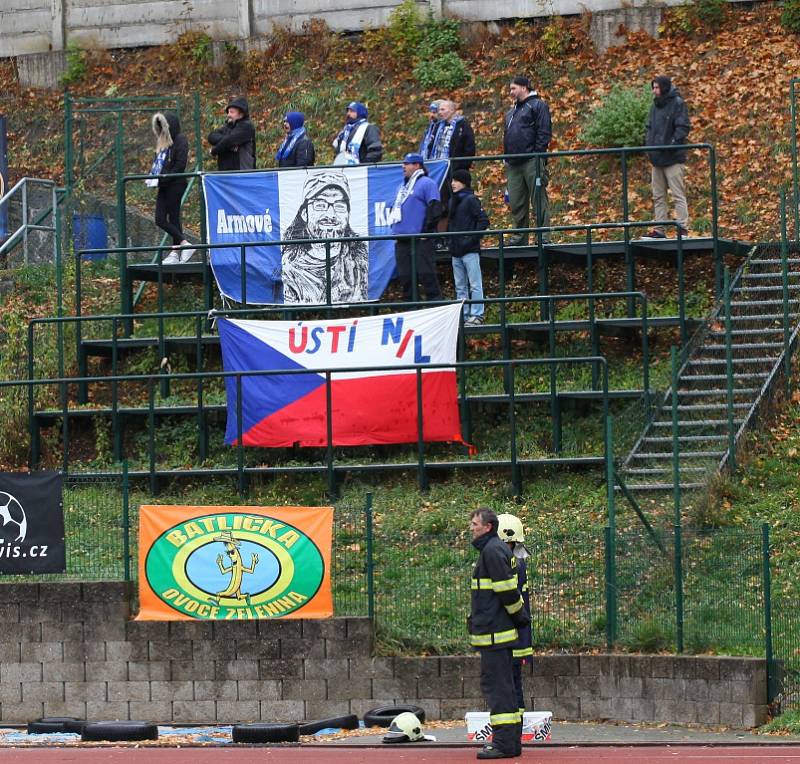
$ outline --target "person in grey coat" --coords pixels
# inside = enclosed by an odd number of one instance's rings
[[[654,99],[648,118],[645,142],[646,146],[676,146],[647,152],[652,166],[651,177],[655,221],[668,220],[669,212],[666,194],[671,194],[675,210],[675,216],[681,236],[688,236],[688,208],[685,191],[685,180],[687,152],[681,146],[685,144],[691,127],[686,104],[669,77],[661,75],[651,80]],[[664,226],[657,226],[648,232],[647,238],[666,238]]]

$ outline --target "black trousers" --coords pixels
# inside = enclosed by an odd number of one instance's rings
[[[431,239],[418,239],[414,241],[417,276],[425,291],[426,300],[440,300],[442,296],[436,273],[433,244]],[[397,271],[403,294],[404,301],[412,300],[411,240],[404,239],[396,241],[395,254]]]
[[[519,707],[515,690],[513,674],[513,661],[511,648],[505,649],[490,649],[480,650],[480,662],[481,670],[480,683],[481,691],[489,707],[493,734],[493,746],[506,753],[515,754],[520,744]]]
[[[155,224],[172,237],[173,245],[179,245],[184,239],[181,224],[181,213],[180,206],[183,193],[186,188],[185,184],[173,182],[164,187],[159,187],[156,199],[155,216]]]
[[[522,673],[522,667],[523,663],[521,658],[512,658],[513,678],[515,693],[519,710],[521,714],[525,707]]]

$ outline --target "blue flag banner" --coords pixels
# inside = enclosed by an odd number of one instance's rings
[[[0,200],[4,196],[8,189],[8,168],[7,145],[7,127],[6,118],[0,114]],[[0,204],[0,242],[8,236],[7,222],[7,204]]]
[[[354,241],[315,244],[299,243],[303,239],[331,239],[391,234],[390,216],[399,185],[403,182],[402,164],[370,166],[315,167],[276,171],[203,175],[209,243],[233,245],[211,250],[211,265],[221,294],[235,302],[251,304],[325,304],[328,263],[329,258],[332,303],[346,303],[380,299],[395,269],[394,240]],[[439,159],[425,164],[430,176],[440,187],[447,174],[448,161]],[[263,246],[240,247],[241,243],[263,242]]]

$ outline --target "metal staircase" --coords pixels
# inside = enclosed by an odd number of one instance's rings
[[[800,303],[800,258],[788,256],[786,247],[760,245],[753,248],[710,318],[681,352],[676,375],[677,405],[673,404],[672,386],[656,406],[648,422],[621,466],[620,474],[629,491],[672,491],[674,487],[673,456],[677,453],[680,490],[701,488],[729,462],[731,452],[780,375],[787,351],[791,349],[797,333]]]

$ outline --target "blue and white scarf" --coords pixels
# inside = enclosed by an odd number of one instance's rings
[[[155,176],[160,175],[167,160],[169,149],[169,147],[157,153],[154,159],[149,173],[152,177],[145,180],[145,184],[149,187],[158,187],[158,180]]]
[[[440,120],[436,119],[430,121],[427,127],[420,145],[420,153],[425,160],[432,159],[438,132],[444,123]]]
[[[402,206],[406,200],[411,194],[418,179],[425,174],[424,169],[419,169],[412,174],[407,180],[400,184],[389,217],[389,225],[402,221]]]
[[[359,164],[360,160],[359,156],[360,146],[369,125],[366,119],[362,118],[351,123],[347,123],[334,141],[333,145],[337,152],[334,162],[335,165],[339,165],[346,164],[350,165]],[[350,137],[352,134],[352,141]]]
[[[279,161],[289,156],[294,148],[297,142],[306,132],[305,127],[301,126],[288,132],[285,139],[275,155],[275,159]]]
[[[442,128],[437,133],[432,153],[431,159],[448,159],[450,156],[450,144],[456,127],[459,121],[464,118],[461,116],[455,116],[448,122],[443,124]]]

